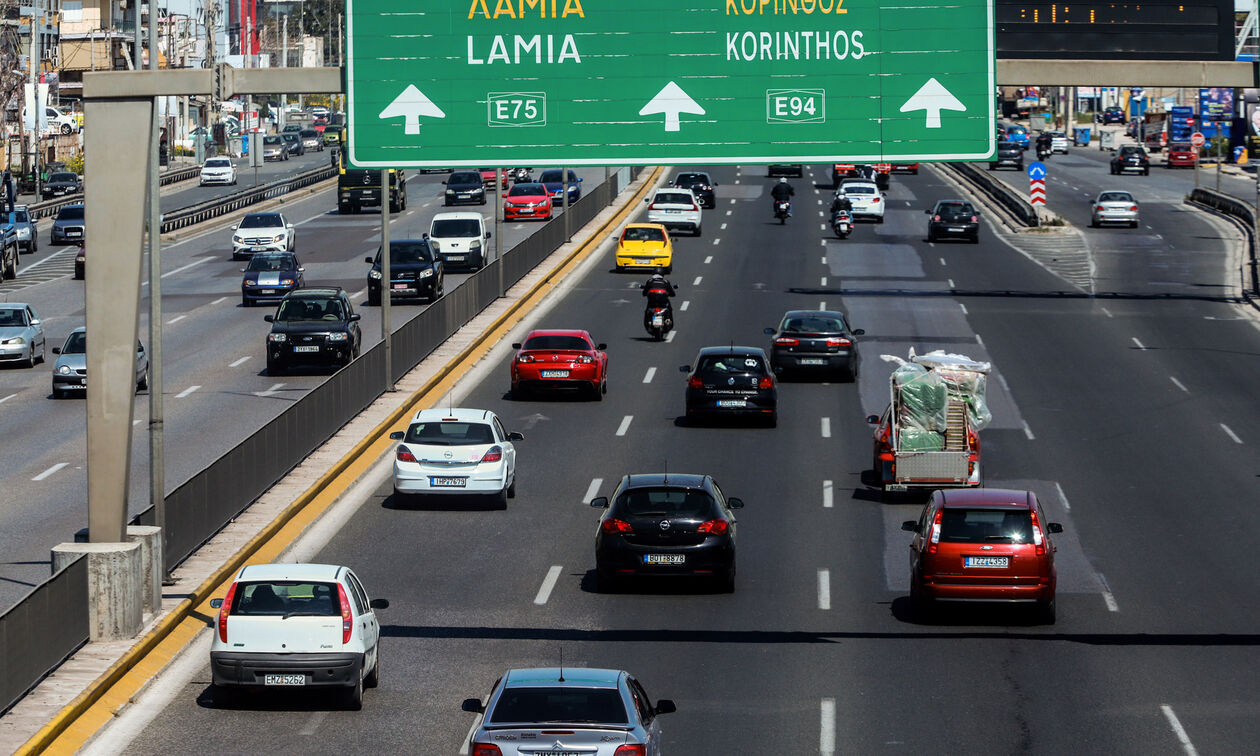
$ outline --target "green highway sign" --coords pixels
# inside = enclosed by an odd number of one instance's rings
[[[461,165],[575,165],[867,162],[989,159],[995,149],[995,75],[994,0],[952,0],[948,4],[905,0],[755,0],[641,0],[635,3],[583,0],[347,0],[348,158],[357,167],[435,167]]]

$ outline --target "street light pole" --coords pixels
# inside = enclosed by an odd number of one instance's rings
[[[383,343],[384,355],[385,385],[387,391],[395,391],[395,385],[392,376],[392,340],[391,317],[392,282],[390,242],[390,227],[389,169],[382,169],[380,173],[381,189],[381,262],[381,336]]]
[[[164,421],[162,351],[162,333],[160,209],[159,177],[160,127],[159,105],[162,97],[154,97],[149,150],[148,211],[149,295],[150,300],[149,323],[149,370],[149,404],[150,498],[155,514],[155,524],[160,530],[163,558],[162,562],[163,582],[168,578],[165,557],[167,541],[164,472]],[[150,71],[158,70],[157,19],[156,8],[151,3],[148,30],[150,52],[148,66]]]

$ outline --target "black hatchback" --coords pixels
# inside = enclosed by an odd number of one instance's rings
[[[777,328],[767,328],[763,331],[772,337],[770,361],[775,373],[781,375],[794,373],[801,374],[839,375],[844,381],[853,381],[857,374],[859,357],[855,337],[865,334],[864,329],[850,329],[843,314],[835,311],[798,310],[786,312]]]
[[[430,303],[437,300],[444,293],[444,265],[440,258],[436,258],[425,239],[399,239],[390,243],[390,273],[391,279],[389,287],[391,298],[423,298]],[[368,304],[374,306],[380,306],[382,299],[382,256],[379,248],[376,255],[364,258],[372,267],[368,274]]]
[[[724,416],[739,416],[762,420],[769,427],[777,426],[777,386],[766,353],[760,348],[742,346],[702,347],[692,365],[681,366],[680,371],[688,374],[685,400],[687,421]]]
[[[937,202],[934,208],[924,212],[930,216],[927,233],[927,242],[933,242],[945,238],[961,238],[973,243],[978,243],[979,213],[970,202],[962,200],[942,200]]]
[[[454,171],[445,181],[444,205],[448,206],[460,204],[486,204],[486,198],[485,189],[481,173],[477,171]]]
[[[707,475],[667,473],[626,475],[621,479],[611,498],[599,497],[589,502],[592,507],[604,510],[596,534],[596,574],[601,590],[613,589],[622,578],[648,576],[694,576],[712,578],[723,592],[734,591],[736,572],[736,520],[733,510],[744,507],[739,498],[726,498],[715,480]]]
[[[1011,167],[1022,172],[1024,166],[1024,150],[1018,143],[1010,141],[998,141],[994,158],[990,163],[989,170],[995,170],[1000,167]]]
[[[706,172],[680,172],[674,179],[672,185],[677,188],[683,188],[690,189],[696,197],[701,207],[711,209],[716,207],[715,193],[714,189],[717,185]]]

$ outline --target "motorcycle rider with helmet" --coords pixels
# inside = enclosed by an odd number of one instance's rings
[[[656,272],[641,286],[642,296],[647,297],[647,305],[644,312],[644,328],[650,330],[651,325],[652,311],[656,308],[664,308],[664,318],[667,326],[672,326],[673,309],[669,299],[676,295],[676,290],[669,280],[660,272]]]
[[[785,201],[789,203],[788,213],[788,217],[791,217],[791,212],[790,199],[794,194],[794,189],[788,181],[786,177],[780,177],[779,182],[771,189],[772,203],[772,208],[776,202]]]

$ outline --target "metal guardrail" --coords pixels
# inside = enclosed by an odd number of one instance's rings
[[[80,193],[55,199],[36,202],[27,205],[30,216],[33,221],[52,216],[62,207],[83,202],[85,197]],[[159,175],[159,185],[164,186],[199,177],[201,168],[199,165],[185,168],[170,170]]]
[[[1257,257],[1256,223],[1255,208],[1236,197],[1197,186],[1187,197],[1187,201],[1216,211],[1237,220],[1244,229],[1248,240],[1248,259],[1246,265],[1250,271],[1250,292],[1252,296],[1260,296],[1260,272]],[[1244,280],[1243,287],[1247,288]]]
[[[954,163],[940,163],[942,167],[952,169],[955,174],[1007,209],[1019,222],[1028,227],[1035,227],[1040,224],[1036,211],[1027,199],[1013,190],[1003,182],[994,178],[984,171],[969,163],[956,162]]]
[[[241,208],[312,185],[336,175],[337,169],[328,165],[283,179],[276,180],[263,185],[243,190],[221,197],[164,214],[161,226],[161,233],[166,233],[235,211]]]
[[[26,596],[0,616],[0,714],[6,712],[38,683],[89,639],[89,617],[87,559],[81,556],[32,590]]]

